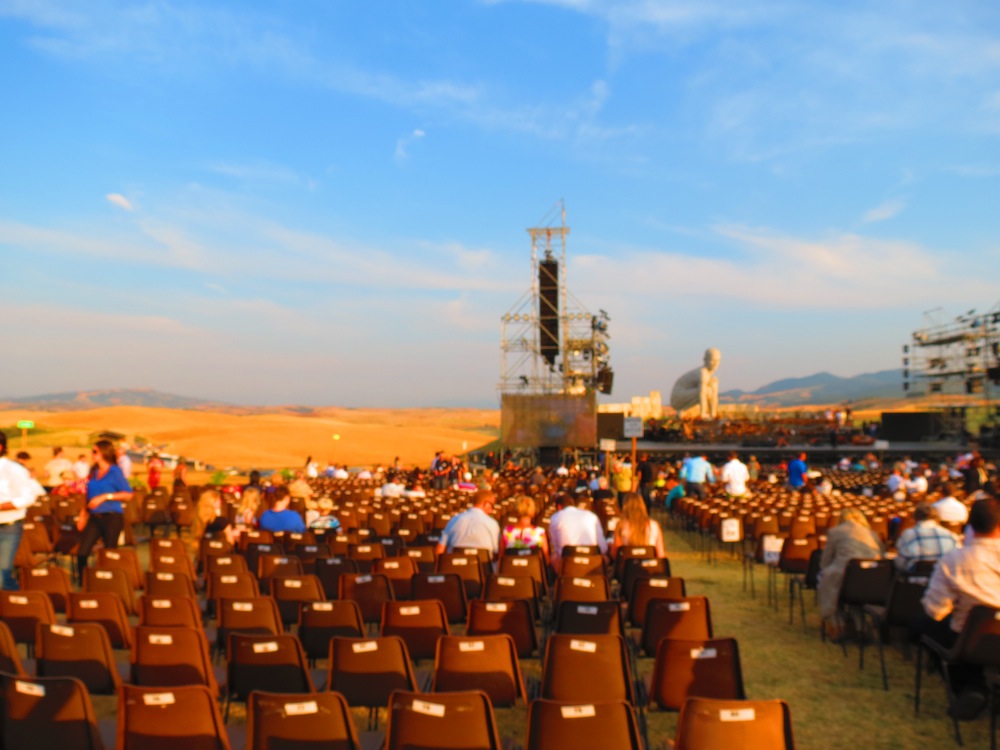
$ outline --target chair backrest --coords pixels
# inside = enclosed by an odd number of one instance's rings
[[[180,552],[170,549],[150,553],[150,562],[149,571],[156,572],[182,574],[189,577],[192,581],[196,579],[196,572],[191,560],[185,552]],[[147,572],[147,583],[149,577]]]
[[[377,574],[342,574],[339,579],[339,598],[356,600],[361,610],[363,619],[366,623],[380,622],[383,603],[394,600],[394,594],[390,581],[385,575]]]
[[[216,648],[220,650],[227,647],[229,633],[233,632],[276,635],[284,631],[277,605],[271,597],[257,597],[242,599],[220,599],[219,604]]]
[[[301,560],[297,556],[281,553],[274,554],[263,554],[258,557],[256,570],[258,579],[262,584],[268,579],[290,576],[300,576],[304,573]]]
[[[641,558],[656,558],[656,548],[652,545],[624,545],[619,547],[616,554],[614,576],[617,580],[621,581],[624,574],[624,567],[627,560]]]
[[[737,642],[733,638],[705,640],[679,640],[665,638],[659,642],[650,690],[650,702],[666,710],[679,710],[687,698],[694,696],[719,699],[739,700],[745,698],[741,667]]]
[[[677,732],[674,746],[675,750],[702,750],[706,748],[738,747],[747,750],[791,750],[795,748],[788,705],[783,701],[738,701],[691,698],[682,707],[678,721]]]
[[[145,591],[147,595],[155,597],[164,597],[183,596],[196,597],[196,591],[194,585],[194,578],[186,573],[168,570],[153,570],[145,573]]]
[[[643,747],[634,713],[631,707],[624,701],[576,704],[542,699],[532,701],[529,707],[526,750],[545,750],[556,747],[579,748],[614,748],[618,750],[641,750]]]
[[[436,558],[436,573],[453,573],[458,575],[462,578],[468,599],[474,599],[481,596],[484,577],[483,566],[478,554],[467,555],[459,552],[453,552],[440,555]]]
[[[540,592],[538,582],[529,574],[499,575],[490,574],[486,580],[483,595],[484,599],[490,601],[525,600],[529,602],[532,608],[533,617],[538,620]]]
[[[166,688],[129,686],[122,686],[119,696],[117,718],[117,750],[175,750],[180,747],[189,750],[232,750],[228,738],[216,700],[209,689],[202,685],[194,685]]]
[[[71,586],[69,575],[65,570],[58,568],[41,567],[28,570],[22,580],[22,588],[28,591],[43,591],[48,594],[55,612],[65,614]]]
[[[300,575],[276,578],[271,583],[272,594],[276,601],[283,621],[286,625],[297,622],[299,618],[299,611],[301,604],[309,602],[322,601],[326,599],[320,580],[314,575]]]
[[[258,597],[260,593],[256,578],[246,571],[233,570],[229,572],[218,572],[208,573],[206,577],[206,599],[209,605],[209,612],[212,613],[219,599],[242,599]]]
[[[452,573],[416,573],[411,579],[411,597],[416,600],[437,599],[443,603],[450,623],[465,622],[467,618],[468,608],[468,602],[465,587],[460,576]]]
[[[300,609],[298,636],[309,659],[314,661],[326,657],[329,652],[330,640],[334,637],[361,638],[365,637],[365,627],[358,604],[352,600],[310,602],[303,604]]]
[[[97,592],[72,592],[69,597],[69,604],[67,614],[67,624],[88,622],[99,623],[104,627],[113,648],[122,649],[131,647],[131,629],[124,606],[119,596],[112,592]]]
[[[382,708],[386,706],[393,691],[399,690],[416,691],[417,687],[410,658],[404,641],[400,637],[390,636],[370,639],[359,639],[334,637],[330,643],[328,669],[327,689],[340,692],[352,707]]]
[[[252,690],[264,689],[287,693],[312,693],[314,689],[304,652],[298,639],[292,634],[258,635],[231,632],[228,636],[227,659],[227,694],[230,700],[245,700]]]
[[[839,598],[841,604],[857,606],[867,604],[884,605],[887,601],[890,585],[895,572],[892,560],[853,559],[848,561],[845,571]]]
[[[778,562],[778,568],[782,573],[797,574],[806,574],[812,553],[819,548],[818,541],[815,535],[810,536],[790,536],[784,539]]]
[[[474,637],[464,636],[442,636],[437,642],[432,692],[450,692],[474,690],[481,690],[487,693],[494,708],[512,706],[519,700],[524,701],[526,695],[515,644],[510,635],[500,634],[491,636]]]
[[[247,711],[247,750],[270,750],[281,747],[326,747],[341,750],[362,750],[347,701],[342,694],[335,692],[320,692],[299,695],[254,691],[249,695]]]
[[[957,660],[969,664],[974,664],[987,669],[1000,667],[1000,609],[977,605],[971,611],[954,649]]]
[[[119,568],[109,569],[86,568],[84,572],[83,583],[83,591],[89,593],[104,592],[113,593],[121,599],[126,611],[130,615],[135,614],[135,606],[132,586],[125,571]]]
[[[921,600],[928,584],[928,577],[912,575],[897,575],[892,582],[888,596],[885,616],[887,624],[891,626],[907,627],[924,612]]]
[[[538,648],[538,639],[530,604],[523,600],[516,600],[500,602],[491,602],[480,600],[471,600],[469,604],[469,615],[466,630],[466,635],[479,636],[505,633],[513,637],[520,658],[529,658]]]
[[[606,575],[605,561],[602,555],[598,554],[585,555],[581,554],[575,554],[561,559],[560,575],[572,578],[577,577],[602,576]]]
[[[447,615],[442,602],[433,598],[429,600],[403,602],[387,601],[383,604],[380,631],[381,636],[398,636],[403,639],[412,659],[428,659],[434,657],[438,638],[449,634]]]
[[[355,574],[359,572],[357,563],[353,560],[347,558],[346,554],[332,557],[318,558],[315,562],[315,573],[320,580],[328,600],[336,599],[339,595],[339,577],[344,574]]]
[[[436,552],[434,546],[408,546],[403,553],[404,554],[414,560],[418,567],[418,571],[424,573],[432,573],[435,569]]]
[[[577,702],[620,700],[634,703],[634,687],[624,638],[618,635],[595,635],[581,636],[554,634],[547,640],[542,679],[541,697],[555,700]]]
[[[139,624],[154,627],[187,627],[199,629],[204,629],[200,609],[196,598],[183,596],[164,597],[154,596],[147,594],[139,598]]]
[[[708,640],[713,637],[709,604],[706,596],[677,599],[654,599],[649,604],[642,632],[642,647],[646,654],[652,656],[656,654],[659,642],[664,638],[695,640]]]
[[[395,599],[411,599],[411,577],[418,572],[417,562],[409,557],[405,556],[394,556],[374,560],[372,564],[372,572],[386,575],[389,579],[393,588]]]
[[[246,559],[238,554],[228,553],[227,554],[209,555],[205,558],[205,573],[207,578],[215,574],[229,574],[246,573],[250,572]]]
[[[389,716],[386,734],[385,750],[403,750],[416,747],[433,747],[442,750],[497,750],[501,747],[494,715],[488,696],[480,691],[428,695],[397,691],[392,694],[389,703]]]
[[[7,748],[58,748],[62,750],[104,750],[105,746],[100,734],[92,701],[85,685],[73,677],[41,677],[31,678],[8,674],[0,674],[0,688],[3,708],[1,724],[0,746]]]
[[[557,580],[555,589],[554,602],[571,601],[583,602],[604,601],[610,599],[610,589],[607,578],[603,576],[575,577],[560,576]]]
[[[556,612],[555,632],[563,634],[609,634],[624,635],[624,625],[620,602],[610,600],[602,602],[585,602],[563,601],[558,606]]]
[[[645,621],[646,614],[650,601],[657,599],[678,599],[686,597],[686,586],[683,578],[675,577],[657,577],[638,578],[635,582],[629,602],[629,620],[632,626],[641,628]]]
[[[137,626],[131,656],[131,684],[150,687],[168,687],[198,684],[207,686],[214,695],[218,695],[219,689],[209,656],[207,640],[203,630],[194,628]]]
[[[9,627],[16,643],[25,643],[34,646],[38,624],[56,624],[56,614],[49,594],[45,591],[31,590],[18,591],[0,591],[0,617]]]
[[[120,678],[110,642],[103,626],[97,623],[80,623],[73,625],[38,625],[35,648],[36,664],[36,674],[41,677],[48,676],[73,677],[82,681],[91,694],[114,694],[120,685]]]
[[[21,662],[20,656],[14,636],[7,624],[0,618],[0,672],[15,676],[25,676],[26,674]],[[2,617],[2,609],[0,609],[0,617]]]
[[[547,577],[543,559],[538,554],[529,554],[521,555],[508,551],[499,560],[498,573],[503,576],[518,575],[529,575],[537,582],[540,593],[544,594],[547,590]],[[521,550],[527,553],[531,550]]]
[[[670,577],[670,567],[669,560],[665,558],[630,558],[625,561],[623,578],[621,588],[621,598],[626,601],[630,599],[636,580],[647,577]]]
[[[133,591],[143,588],[143,574],[138,557],[134,549],[128,548],[119,548],[113,549],[101,548],[96,552],[95,569],[121,569],[126,576]]]

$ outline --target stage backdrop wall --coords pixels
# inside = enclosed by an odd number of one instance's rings
[[[597,445],[597,422],[596,395],[591,393],[583,395],[535,395],[503,394],[501,401],[501,429],[502,441],[505,445],[520,447],[570,447],[591,448]]]

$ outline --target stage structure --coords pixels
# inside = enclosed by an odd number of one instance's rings
[[[612,393],[613,377],[610,361],[608,325],[611,317],[603,310],[593,315],[568,290],[566,280],[567,239],[571,229],[566,225],[565,206],[560,202],[538,226],[527,230],[531,239],[532,287],[501,317],[501,370],[499,387],[502,413],[502,442],[509,447],[536,448],[596,447],[596,393]]]
[[[903,346],[903,390],[911,397],[928,397],[933,408],[941,409],[945,421],[944,430],[956,434],[969,427],[968,414],[970,409],[984,410],[978,422],[995,422],[994,402],[1000,383],[1000,303],[984,314],[972,310],[949,321],[942,320],[938,311],[924,313],[929,325],[912,333],[910,343]]]

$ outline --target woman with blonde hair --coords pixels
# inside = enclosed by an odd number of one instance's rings
[[[661,528],[657,521],[650,519],[643,498],[638,493],[630,492],[625,494],[620,517],[614,531],[614,539],[611,546],[611,554],[613,559],[619,548],[628,545],[651,546],[655,547],[657,559],[665,557],[663,537]]]
[[[518,518],[517,523],[506,526],[502,531],[500,540],[501,554],[507,549],[539,549],[543,559],[547,564],[549,557],[549,551],[547,538],[544,527],[534,525],[533,521],[538,512],[538,507],[535,500],[527,495],[519,495],[514,498],[515,512]]]
[[[865,515],[858,508],[848,507],[841,511],[838,525],[828,530],[827,541],[822,552],[817,590],[819,610],[827,634],[836,641],[842,636],[845,623],[841,620],[838,610],[838,603],[845,570],[849,561],[853,559],[880,559],[884,557],[884,547],[878,536],[871,528]]]
[[[205,489],[200,493],[196,508],[196,515],[192,528],[192,544],[197,548],[205,534],[216,534],[223,533],[231,545],[238,533],[231,525],[227,518],[221,514],[222,502],[220,493],[214,489]]]
[[[261,500],[261,492],[258,486],[252,485],[248,485],[244,489],[238,504],[234,521],[234,526],[239,529],[251,529],[256,527]]]

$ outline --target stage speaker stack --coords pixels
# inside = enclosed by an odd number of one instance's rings
[[[539,263],[539,315],[540,353],[550,367],[554,367],[560,349],[559,332],[559,261],[548,257]]]

